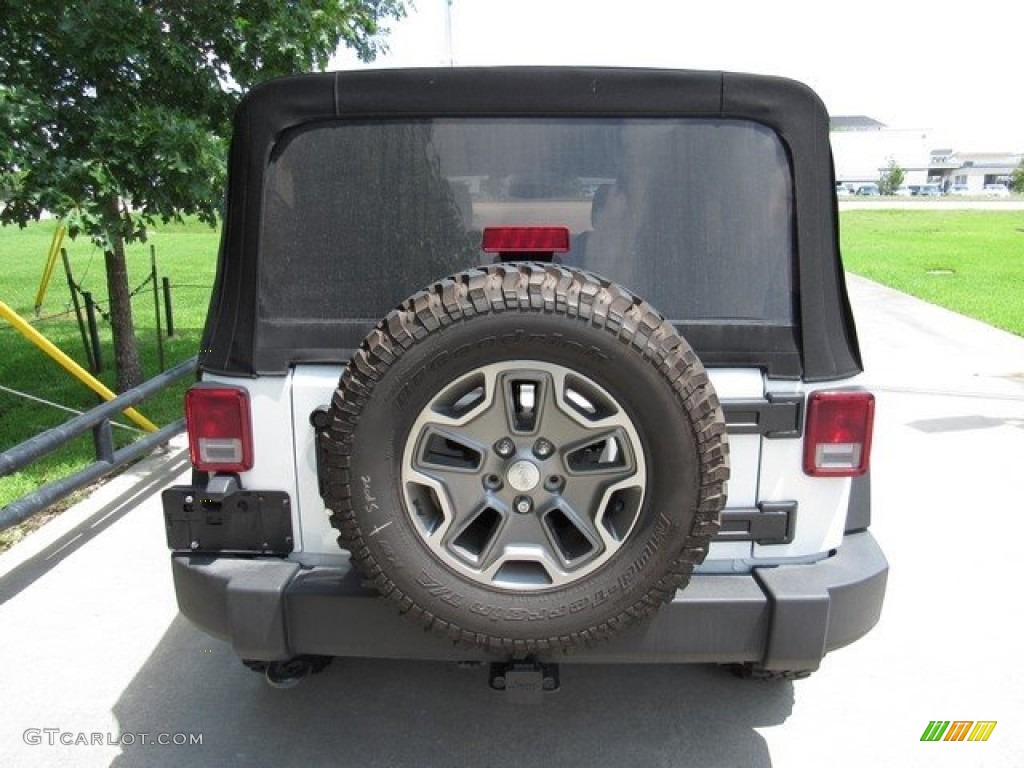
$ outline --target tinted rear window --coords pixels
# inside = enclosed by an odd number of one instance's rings
[[[773,131],[747,121],[675,119],[471,119],[372,122],[329,121],[293,134],[277,148],[266,175],[260,273],[260,316],[277,319],[378,319],[408,295],[446,274],[495,260],[480,250],[482,228],[503,225],[552,225],[569,227],[571,249],[557,257],[562,263],[595,271],[635,291],[677,322],[793,325],[792,184],[786,154]]]

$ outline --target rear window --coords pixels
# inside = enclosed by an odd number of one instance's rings
[[[570,251],[556,256],[556,261],[594,271],[633,290],[678,323],[793,325],[792,183],[787,156],[777,136],[770,129],[748,121],[689,119],[544,119],[464,118],[376,122],[328,121],[292,134],[278,145],[266,174],[260,260],[260,316],[277,320],[334,319],[375,321],[414,291],[447,274],[495,260],[480,250],[483,228],[504,225],[555,225],[570,229]]]

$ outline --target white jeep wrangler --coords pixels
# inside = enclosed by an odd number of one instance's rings
[[[302,76],[268,83],[250,93],[238,111],[230,159],[227,216],[197,382],[185,401],[195,477],[162,497],[181,612],[278,684],[290,684],[334,655],[490,661],[495,688],[513,671],[554,688],[554,662],[715,662],[756,677],[797,677],[816,669],[825,653],[854,641],[877,623],[888,566],[871,533],[868,476],[874,397],[859,385],[861,363],[838,250],[836,194],[825,109],[812,91],[789,80],[724,73],[615,69],[508,68],[370,71]]]

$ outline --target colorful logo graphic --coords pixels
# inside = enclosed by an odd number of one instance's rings
[[[921,737],[920,741],[988,741],[998,721],[930,721]]]

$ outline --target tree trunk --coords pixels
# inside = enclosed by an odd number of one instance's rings
[[[112,248],[104,254],[105,258],[110,315],[112,327],[116,377],[116,392],[122,393],[143,382],[143,373],[139,357],[134,328],[123,235],[115,227],[110,237]],[[115,199],[112,203],[112,212],[119,218],[118,203]]]

